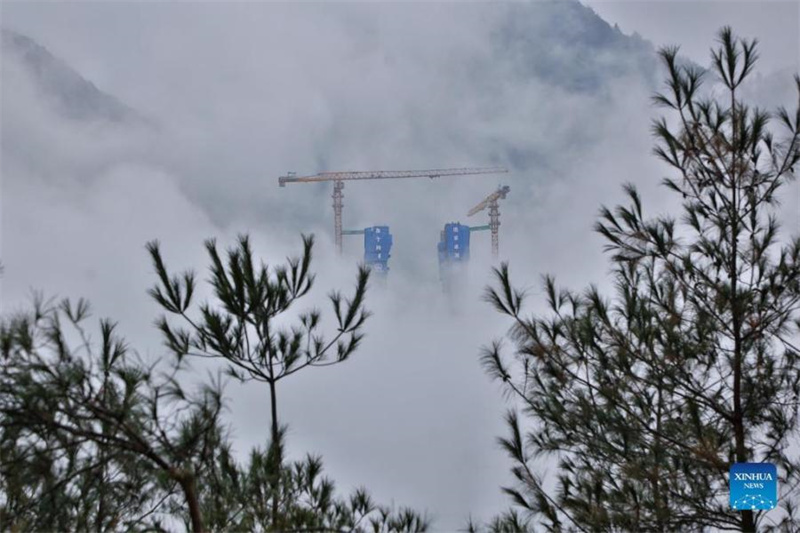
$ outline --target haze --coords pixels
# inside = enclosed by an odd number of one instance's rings
[[[277,177],[291,171],[408,169],[495,165],[509,167],[509,175],[348,183],[345,190],[345,228],[390,225],[395,241],[388,284],[367,294],[372,312],[364,345],[348,363],[287,379],[282,390],[282,419],[290,425],[288,448],[292,456],[318,452],[341,490],[364,484],[378,499],[429,511],[438,532],[462,528],[470,516],[485,520],[509,505],[499,488],[509,481],[508,462],[494,440],[506,431],[501,417],[509,406],[478,365],[479,347],[504,334],[508,324],[480,300],[481,289],[492,280],[489,234],[474,234],[468,284],[455,306],[439,285],[436,245],[445,222],[487,224],[485,214],[467,220],[466,211],[502,182],[512,188],[501,209],[500,258],[509,261],[516,283],[529,286],[537,306],[540,275],[550,273],[567,286],[607,285],[600,239],[590,231],[600,205],[622,201],[620,185],[628,180],[639,186],[651,215],[671,208],[657,184],[667,169],[651,156],[650,120],[659,113],[648,100],[664,78],[654,51],[664,44],[683,44],[686,58],[705,66],[717,29],[730,23],[738,34],[762,40],[759,97],[767,104],[790,104],[792,74],[800,69],[800,5],[796,2],[573,2],[524,3],[41,3],[3,2],[0,18],[4,33],[2,55],[0,257],[6,269],[0,282],[0,312],[22,308],[35,288],[49,295],[89,298],[97,315],[112,317],[134,347],[151,359],[165,353],[152,323],[159,311],[145,293],[155,280],[143,245],[158,238],[171,268],[206,271],[203,239],[213,236],[228,246],[239,232],[251,234],[257,252],[271,263],[300,251],[300,233],[315,233],[317,285],[305,306],[322,305],[329,289],[351,287],[362,252],[360,237],[345,237],[345,257],[333,255],[330,184],[277,186]],[[264,386],[230,383],[227,389],[237,452],[265,443],[268,435],[268,394]],[[800,197],[795,183],[785,199],[787,233],[800,227]],[[44,48],[29,48],[21,35]]]

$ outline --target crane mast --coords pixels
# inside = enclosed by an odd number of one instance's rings
[[[448,176],[461,176],[505,173],[509,172],[501,167],[472,167],[470,168],[460,168],[392,171],[348,171],[324,172],[308,176],[296,176],[293,172],[278,178],[279,186],[284,188],[287,183],[308,183],[333,181],[333,191],[334,225],[335,243],[337,251],[341,254],[342,248],[342,221],[344,181],[359,180],[392,179],[427,177],[431,179]]]
[[[336,180],[333,184],[333,192],[334,224],[335,245],[338,253],[341,253],[342,249],[342,223],[343,195],[344,184],[342,180]]]
[[[490,221],[489,228],[491,230],[492,248],[493,257],[497,258],[499,251],[499,228],[500,224],[499,217],[499,199],[505,199],[511,188],[507,186],[501,186],[493,193],[488,196],[468,212],[466,216],[471,216],[489,207],[489,217]]]

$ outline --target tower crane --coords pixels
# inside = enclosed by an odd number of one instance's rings
[[[460,176],[503,173],[508,173],[506,169],[499,167],[485,167],[481,168],[461,168],[393,171],[360,171],[324,172],[309,176],[298,176],[293,173],[279,177],[279,186],[284,188],[287,183],[308,183],[333,181],[333,195],[335,244],[338,252],[342,251],[342,218],[344,181],[353,180],[394,179],[404,178],[427,177],[432,179],[447,176]]]
[[[496,191],[489,195],[482,201],[471,209],[466,216],[471,216],[489,207],[489,216],[490,220],[489,229],[491,230],[492,246],[492,255],[496,258],[499,252],[499,199],[505,199],[510,190],[510,186],[500,186]]]

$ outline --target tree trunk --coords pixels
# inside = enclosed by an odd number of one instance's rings
[[[202,516],[199,503],[197,496],[195,478],[192,473],[184,472],[178,475],[178,480],[184,493],[189,509],[193,533],[203,533],[205,530],[203,525]]]
[[[277,445],[279,438],[279,429],[277,411],[276,384],[270,382],[271,415],[271,437],[273,445]]]
[[[739,223],[741,216],[739,205],[741,197],[738,193],[740,185],[737,170],[740,157],[740,149],[733,147],[731,170],[730,168],[732,197],[731,208],[731,263],[730,267],[731,293],[731,310],[734,341],[733,396],[734,409],[733,416],[733,424],[735,443],[736,461],[742,463],[748,460],[745,438],[744,417],[742,405],[742,380],[744,352],[742,344],[742,326],[744,318],[744,311],[739,304],[738,269],[738,240],[740,229]],[[738,146],[740,133],[737,127],[737,106],[735,88],[731,88],[731,95],[732,139],[734,146]],[[754,513],[746,509],[742,514],[742,531],[746,533],[755,532]]]
[[[273,464],[271,465],[273,470],[272,503],[272,528],[276,531],[280,529],[280,525],[278,517],[278,506],[280,490],[280,473],[282,462],[282,457],[280,452],[279,437],[279,429],[277,409],[276,382],[270,382],[271,416],[271,446],[273,449]]]

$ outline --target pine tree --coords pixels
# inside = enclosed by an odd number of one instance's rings
[[[521,402],[523,419],[512,411],[507,418],[511,434],[500,442],[514,462],[515,486],[505,489],[517,508],[485,526],[491,531],[526,531],[539,524],[549,531],[601,531],[798,530],[800,523],[796,510],[800,465],[789,445],[797,443],[800,364],[797,338],[800,325],[800,234],[781,241],[777,213],[779,192],[792,179],[800,154],[800,99],[796,113],[780,108],[773,115],[747,105],[740,96],[757,60],[756,42],[741,39],[724,27],[709,71],[679,64],[676,47],[659,52],[668,73],[666,93],[654,97],[672,116],[654,121],[655,152],[674,172],[662,184],[683,199],[682,217],[645,218],[641,199],[632,184],[625,187],[630,205],[602,210],[596,228],[606,241],[616,288],[608,300],[593,286],[582,292],[560,289],[550,276],[544,282],[550,314],[533,318],[523,315],[524,292],[512,287],[507,264],[496,270],[498,287],[487,289],[487,300],[514,321],[510,336],[517,349],[513,358],[504,356],[500,341],[487,348],[482,358],[488,372]],[[769,462],[778,465],[783,512],[733,511],[728,502],[728,470],[735,462]],[[538,472],[536,458],[557,459],[555,479],[544,479]],[[703,91],[711,75],[718,91]]]
[[[284,463],[284,428],[279,429],[266,449],[253,449],[245,465],[235,460],[221,417],[224,401],[220,379],[201,385],[194,395],[182,385],[190,375],[181,348],[191,334],[172,327],[162,318],[157,323],[177,358],[153,366],[139,359],[107,319],[100,321],[98,342],[88,333],[89,306],[86,301],[51,303],[37,297],[32,312],[0,319],[0,530],[74,531],[81,530],[173,531],[182,523],[190,531],[332,531],[406,533],[427,531],[429,519],[410,509],[378,505],[362,487],[347,497],[336,495],[334,482],[322,475],[322,458],[310,455],[300,461]],[[229,256],[230,271],[225,271],[211,241],[212,279],[225,311],[214,311],[210,305],[201,305],[202,325],[193,349],[227,346],[231,357],[243,357],[230,347],[248,345],[242,329],[227,337],[233,319],[223,313],[241,310],[262,328],[260,335],[268,332],[270,347],[256,348],[248,362],[256,366],[257,353],[271,354],[274,366],[251,367],[276,380],[308,366],[321,365],[328,349],[336,347],[337,358],[328,364],[345,360],[361,339],[360,329],[367,315],[362,306],[368,272],[360,270],[355,297],[344,301],[336,292],[331,297],[339,326],[338,334],[327,345],[316,332],[321,319],[315,310],[299,318],[306,330],[289,334],[272,330],[271,321],[309,290],[313,279],[309,272],[312,239],[306,239],[303,260],[292,260],[270,278],[264,266],[256,272],[246,237]],[[187,314],[195,287],[192,274],[170,279],[155,243],[149,248],[164,286],[150,292],[164,307],[192,320]],[[297,339],[307,335],[304,349]]]
[[[364,267],[359,269],[353,298],[344,298],[336,291],[329,296],[337,324],[331,340],[326,340],[321,333],[321,313],[317,310],[301,313],[297,324],[289,328],[275,326],[275,321],[311,290],[315,278],[310,269],[314,237],[303,237],[304,248],[302,258],[289,258],[286,265],[273,268],[256,263],[248,236],[241,236],[236,247],[229,250],[224,263],[213,240],[206,241],[206,246],[211,262],[211,284],[216,301],[194,306],[193,298],[196,285],[196,276],[190,271],[172,277],[167,270],[157,242],[147,244],[160,283],[149,291],[166,312],[183,322],[185,326],[176,326],[165,317],[158,320],[166,345],[179,361],[188,356],[220,359],[226,362],[226,373],[241,382],[254,381],[265,383],[269,388],[271,441],[274,445],[272,472],[280,472],[282,462],[281,447],[277,445],[281,431],[278,414],[277,389],[278,382],[305,368],[328,366],[345,361],[355,350],[363,337],[363,326],[369,314],[363,307],[370,270]],[[272,512],[275,521],[280,518],[278,493],[280,481],[277,477],[273,479]],[[280,529],[286,526],[276,521],[272,527]]]
[[[213,458],[209,453],[224,438],[219,421],[222,405],[220,383],[202,386],[196,394],[189,393],[180,385],[177,368],[159,370],[138,360],[107,319],[100,322],[100,340],[96,345],[83,326],[89,315],[89,305],[84,299],[73,305],[67,299],[56,305],[39,298],[33,312],[4,320],[0,329],[0,353],[3,362],[0,377],[0,455],[2,459],[0,529],[62,531],[75,530],[162,529],[152,513],[168,499],[179,499],[181,508],[188,510],[193,531],[204,531],[197,493],[197,481]]]

